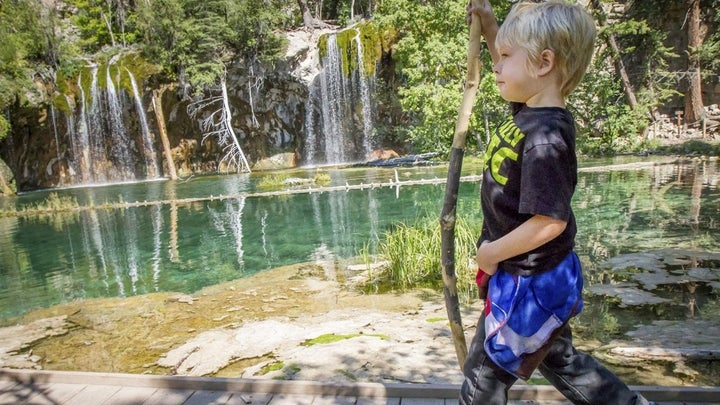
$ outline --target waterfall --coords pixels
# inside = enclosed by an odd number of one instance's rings
[[[357,34],[354,38],[357,48],[358,77],[360,90],[362,112],[363,130],[363,141],[362,143],[364,156],[367,156],[372,150],[373,116],[373,112],[371,96],[372,89],[374,86],[374,76],[370,77],[365,70],[362,42],[360,36],[360,30],[357,30]]]
[[[68,158],[68,168],[72,178],[73,178],[72,182],[77,182],[76,176],[79,171],[79,164],[78,159],[81,150],[78,146],[75,116],[72,112],[75,105],[73,99],[69,95],[65,95],[65,99],[70,113],[65,114],[66,124],[66,134],[69,141],[69,147],[71,154],[70,153],[71,158]]]
[[[89,128],[89,122],[87,116],[87,102],[85,93],[81,84],[82,80],[82,73],[78,75],[78,86],[80,93],[80,109],[77,134],[78,134],[75,145],[74,153],[75,161],[80,165],[80,182],[85,183],[92,181],[89,168],[91,164],[90,159]]]
[[[86,123],[89,146],[89,150],[88,169],[92,177],[90,180],[94,182],[103,182],[107,181],[107,174],[110,168],[104,165],[106,157],[105,146],[104,131],[102,127],[102,120],[103,112],[101,95],[98,83],[98,67],[94,65],[91,69],[92,77],[90,92],[90,105],[87,113],[85,114],[87,123]]]
[[[137,81],[133,73],[119,62],[121,55],[114,55],[104,68],[104,82],[99,74],[100,68],[96,65],[89,66],[78,75],[77,82],[78,92],[77,106],[72,100],[72,96],[66,95],[66,100],[71,112],[66,115],[71,157],[67,159],[71,173],[80,173],[74,176],[75,184],[90,184],[131,181],[143,178],[151,179],[161,177],[161,171],[157,153],[154,147],[153,134],[150,130]],[[122,86],[123,72],[127,72],[130,86]],[[127,125],[129,118],[136,119],[137,125]]]
[[[130,70],[126,68],[126,70],[130,78],[131,84],[133,91],[136,110],[141,127],[145,152],[144,154],[147,171],[147,178],[155,178],[160,176],[160,171],[158,165],[156,153],[153,144],[152,134],[149,129],[145,112],[140,95],[135,77]]]
[[[347,31],[327,35],[326,54],[321,60],[321,69],[314,83],[310,86],[308,100],[306,104],[306,123],[303,162],[310,165],[323,164],[338,164],[364,160],[372,148],[372,137],[374,125],[372,103],[375,79],[373,74],[366,71],[364,54],[359,28],[352,28],[354,35],[346,44],[352,49],[341,49],[338,43],[339,36],[347,37]],[[343,66],[343,55],[350,55],[356,60],[351,62],[351,66]],[[352,64],[358,67],[352,70]]]
[[[317,140],[316,131],[312,130],[315,126],[314,121],[314,107],[312,94],[311,93],[305,102],[305,121],[306,131],[305,148],[304,146],[305,154],[304,158],[306,162],[316,162],[316,146]]]
[[[117,179],[122,181],[135,179],[135,157],[131,152],[130,147],[132,144],[125,128],[123,114],[123,108],[117,94],[111,73],[111,67],[117,61],[118,54],[108,62],[106,69],[107,112],[106,116],[111,137],[109,140],[111,147],[111,155],[110,159],[115,163],[115,168]]]
[[[324,148],[326,164],[343,163],[345,159],[345,151],[344,142],[346,133],[345,128],[345,117],[351,101],[346,98],[349,92],[349,84],[343,73],[342,61],[336,35],[329,35],[327,43],[327,55],[321,75],[322,119],[325,142]]]
[[[58,137],[57,123],[54,104],[50,103],[50,110],[54,136],[56,149],[56,155],[58,160],[61,159],[60,145]]]

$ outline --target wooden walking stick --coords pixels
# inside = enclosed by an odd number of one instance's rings
[[[450,155],[443,210],[440,217],[441,233],[441,261],[445,303],[459,365],[462,370],[467,356],[467,345],[462,325],[455,270],[455,230],[457,201],[461,169],[470,117],[475,100],[479,83],[480,72],[481,25],[479,16],[473,15],[471,20],[467,62],[467,78],[454,134]],[[470,5],[475,6],[480,6],[481,0],[471,0]]]

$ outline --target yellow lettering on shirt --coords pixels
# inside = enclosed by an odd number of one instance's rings
[[[489,169],[493,178],[498,184],[505,185],[508,179],[500,171],[504,162],[508,159],[516,162],[519,156],[517,152],[514,148],[525,136],[511,119],[502,124],[491,139],[485,151],[483,158],[484,163],[483,168],[484,171]]]

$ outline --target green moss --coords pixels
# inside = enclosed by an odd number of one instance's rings
[[[86,65],[78,69],[77,76],[73,78],[62,78],[63,86],[58,83],[58,89],[62,96],[58,97],[64,99],[64,94],[77,93],[79,99],[78,77],[80,86],[85,95],[86,102],[91,104],[93,75],[93,71],[97,69],[96,78],[98,88],[103,89],[107,88],[108,64],[114,57],[113,63],[109,66],[111,79],[116,90],[124,89],[128,94],[134,95],[129,72],[133,75],[141,90],[142,83],[154,74],[160,71],[159,67],[148,62],[142,58],[138,52],[133,51],[121,54],[115,58],[116,55],[106,55],[98,56],[94,61],[94,65]],[[67,105],[66,101],[55,100],[56,107],[61,108],[63,102]],[[58,76],[58,82],[62,81]]]
[[[302,346],[312,346],[318,344],[326,344],[361,336],[360,334],[338,335],[332,333],[328,334],[324,334],[312,339],[308,339],[301,343]]]
[[[260,372],[262,376],[263,375],[270,373],[269,372],[281,370],[284,368],[284,363],[281,361],[277,361],[266,365],[262,367]]]
[[[321,59],[328,55],[328,35],[335,35],[337,44],[339,51],[344,75],[348,76],[359,68],[358,63],[358,37],[362,52],[363,71],[365,76],[374,76],[376,71],[376,67],[382,55],[383,46],[377,25],[370,21],[366,21],[358,24],[352,27],[333,34],[326,34],[320,37],[318,44],[319,52]]]
[[[386,335],[378,334],[371,334],[369,335],[360,333],[356,334],[339,335],[332,333],[328,334],[324,334],[312,339],[308,339],[301,343],[301,346],[312,346],[318,344],[326,344],[333,343],[339,341],[350,339],[361,336],[370,336],[377,337],[383,340],[387,340],[390,338]]]
[[[159,72],[160,70],[159,66],[153,65],[142,58],[138,52],[123,54],[117,62],[117,65],[121,72],[120,79],[120,87],[126,90],[129,94],[133,94],[132,84],[128,71],[133,75],[138,85],[140,92],[142,89],[142,83],[150,76]]]
[[[429,323],[433,323],[445,321],[447,319],[440,317],[436,317],[432,318],[428,318],[426,321]]]

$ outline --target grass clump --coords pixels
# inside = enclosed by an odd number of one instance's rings
[[[441,251],[441,230],[437,218],[426,218],[413,225],[401,224],[385,234],[385,241],[380,244],[380,253],[390,264],[384,277],[391,287],[403,290],[424,286],[437,287],[442,284]],[[459,218],[455,225],[455,270],[457,278],[458,294],[464,302],[471,302],[476,299],[477,295],[475,280],[476,269],[474,265],[476,235],[474,230],[481,227],[473,227],[463,220]]]
[[[285,187],[285,182],[289,177],[285,174],[279,173],[281,174],[276,174],[265,176],[261,180],[258,185],[259,188],[268,189],[277,189]]]
[[[327,186],[331,184],[331,176],[326,172],[317,172],[314,177],[314,181],[316,185],[323,186]]]
[[[29,212],[33,211],[38,212],[55,212],[70,211],[78,209],[79,205],[76,198],[71,196],[61,196],[53,192],[48,195],[43,201],[36,203],[22,209]]]

